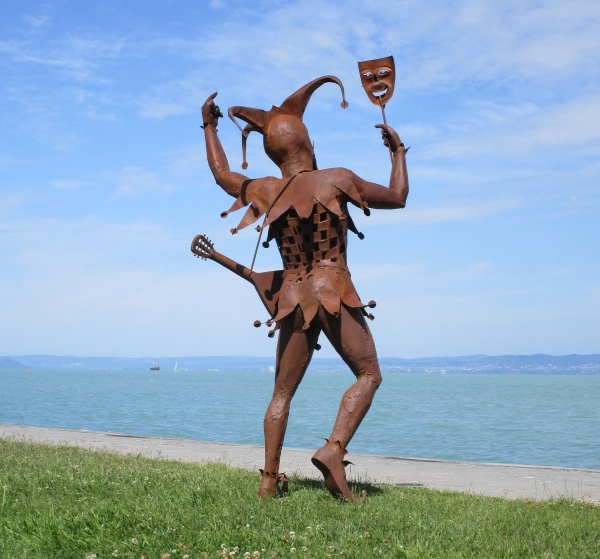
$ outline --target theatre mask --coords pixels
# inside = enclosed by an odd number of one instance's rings
[[[393,95],[396,75],[393,55],[386,57],[368,61],[358,62],[359,71],[362,84],[368,96],[372,103],[378,106],[381,104],[385,106]]]

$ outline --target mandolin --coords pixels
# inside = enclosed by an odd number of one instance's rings
[[[255,288],[262,302],[272,318],[276,315],[276,310],[277,302],[283,278],[283,271],[281,270],[257,273],[216,251],[212,242],[204,235],[197,235],[193,240],[191,246],[191,251],[195,256],[204,260],[208,259],[218,263],[224,267],[252,284]]]

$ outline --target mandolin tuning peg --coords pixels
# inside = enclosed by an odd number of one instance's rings
[[[369,318],[369,320],[373,321],[375,317],[372,313],[368,313],[370,314],[367,314],[367,318]]]
[[[268,331],[268,336],[269,338],[273,338],[275,334],[275,329]]]
[[[365,236],[364,235],[362,232],[359,232],[357,235],[360,240],[363,240]]]
[[[269,327],[271,327],[273,323],[273,321],[274,320],[271,319],[267,320],[265,324]]]
[[[262,246],[265,248],[269,248],[270,244],[269,242],[265,241],[262,244]]]
[[[255,326],[253,327],[259,328],[262,324],[263,323],[259,320],[255,320],[253,324]]]
[[[371,215],[370,209],[369,208],[365,208],[363,211],[365,216],[367,216],[367,217]]]
[[[375,308],[376,306],[376,301],[372,300],[370,302],[369,300],[368,307],[371,308]]]
[[[315,346],[315,350],[318,351],[321,349],[321,346],[318,342]]]

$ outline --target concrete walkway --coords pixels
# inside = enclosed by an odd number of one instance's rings
[[[543,499],[564,496],[579,498],[600,502],[600,470],[476,463],[367,455],[348,455],[348,459],[356,464],[349,468],[349,478],[376,483],[385,483],[400,486],[415,486],[501,497]],[[49,444],[66,444],[94,450],[103,450],[116,453],[142,455],[147,457],[190,462],[203,462],[220,461],[250,470],[256,470],[262,466],[264,449],[260,446],[242,445],[86,431],[41,428],[0,424],[0,438],[21,440]],[[281,471],[319,479],[320,474],[310,461],[313,451],[283,449]]]

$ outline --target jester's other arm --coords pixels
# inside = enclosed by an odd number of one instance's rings
[[[217,127],[219,118],[223,116],[219,108],[214,102],[217,92],[210,95],[202,107],[203,127],[205,136],[208,164],[218,185],[226,192],[230,195],[237,198],[240,194],[244,185],[248,183],[250,179],[244,175],[230,170],[226,155],[217,134]]]
[[[373,183],[364,180],[353,173],[352,181],[360,193],[362,198],[371,208],[380,209],[396,209],[405,207],[409,189],[408,177],[405,156],[406,150],[397,133],[389,126],[381,124],[375,126],[381,129],[384,145],[389,147],[392,151],[393,157],[389,188]]]

